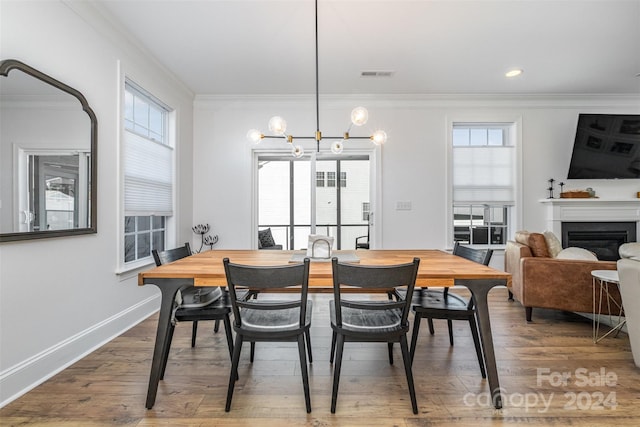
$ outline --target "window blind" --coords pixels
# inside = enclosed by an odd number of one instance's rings
[[[515,189],[514,152],[515,146],[455,146],[453,150],[453,200],[457,203],[498,203],[506,205],[513,205],[515,201]]]
[[[147,139],[131,132],[125,130],[124,169],[124,184],[125,216],[144,216],[148,215],[165,216],[173,216],[173,148],[169,146]]]

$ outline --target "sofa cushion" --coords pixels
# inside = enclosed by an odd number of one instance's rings
[[[529,246],[529,237],[530,233],[527,231],[523,230],[515,232],[514,240],[518,243]]]
[[[583,260],[594,261],[598,261],[596,255],[592,252],[582,248],[574,247],[570,247],[562,250],[555,258],[558,259]]]
[[[551,257],[554,258],[558,255],[563,248],[561,243],[555,234],[551,231],[544,231],[543,234],[544,235],[548,250]]]

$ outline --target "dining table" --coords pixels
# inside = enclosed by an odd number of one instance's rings
[[[496,409],[502,408],[502,402],[490,321],[487,293],[496,286],[507,286],[512,277],[507,273],[466,259],[441,250],[431,249],[395,249],[391,250],[358,250],[332,251],[331,256],[342,262],[353,262],[362,265],[390,265],[408,263],[417,257],[420,261],[415,287],[440,287],[463,286],[469,289],[475,301],[478,325],[488,381],[493,405]],[[151,409],[154,405],[162,369],[163,356],[169,343],[169,330],[176,293],[181,289],[190,286],[216,286],[225,287],[227,283],[222,259],[228,258],[232,263],[261,266],[284,265],[302,260],[306,251],[268,250],[234,250],[218,249],[201,252],[139,273],[137,282],[140,286],[153,284],[161,291],[161,301],[146,403],[146,408]],[[313,259],[310,264],[309,279],[309,292],[333,292],[332,265],[329,258]]]

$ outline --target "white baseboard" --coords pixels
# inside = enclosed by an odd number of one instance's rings
[[[53,376],[142,321],[159,310],[160,296],[155,295],[81,332],[0,373],[0,408],[18,398]]]

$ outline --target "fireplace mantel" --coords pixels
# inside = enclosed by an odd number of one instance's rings
[[[556,236],[561,236],[561,226],[562,222],[621,222],[625,221],[636,222],[637,231],[637,235],[640,235],[640,199],[616,199],[594,198],[563,198],[557,199],[543,199],[539,201],[546,205],[546,211],[547,229],[553,231]]]

